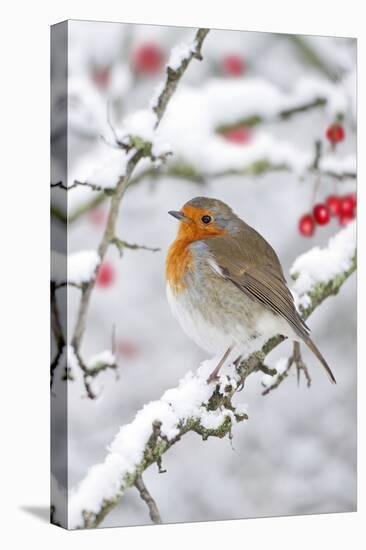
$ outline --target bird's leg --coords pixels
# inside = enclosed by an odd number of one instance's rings
[[[311,383],[311,378],[309,373],[307,367],[302,358],[300,347],[300,343],[297,341],[294,342],[293,351],[293,362],[295,363],[297,371],[297,383],[299,386],[300,378],[300,371],[303,371],[307,382],[307,386],[310,387]]]
[[[218,364],[207,379],[207,383],[211,383],[212,381],[216,381],[218,378],[218,374],[221,368],[222,367],[233,348],[233,346],[230,346],[226,351],[222,357]]]

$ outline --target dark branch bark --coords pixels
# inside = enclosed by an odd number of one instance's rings
[[[162,520],[158,509],[155,501],[147,489],[145,484],[141,475],[136,478],[134,485],[139,492],[141,497],[147,505],[149,510],[149,514],[151,519],[153,523],[157,524],[161,524]]]

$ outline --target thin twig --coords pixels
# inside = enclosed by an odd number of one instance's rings
[[[153,523],[158,524],[162,523],[161,517],[155,501],[147,489],[145,484],[141,475],[139,475],[136,479],[134,484],[139,492],[141,497],[146,503],[148,507],[150,517]]]
[[[123,253],[123,249],[126,248],[133,250],[145,250],[153,252],[156,252],[161,250],[160,248],[156,248],[150,247],[144,245],[134,244],[129,243],[116,237],[115,237],[111,240],[111,244],[114,244],[118,250],[118,251],[121,257]]]
[[[95,191],[104,192],[108,194],[112,191],[113,191],[113,187],[109,188],[104,187],[92,183],[75,180],[70,186],[66,186],[62,181],[60,181],[56,183],[51,183],[51,188],[57,188],[57,187],[67,191],[71,190],[79,186],[89,187],[90,188]]]
[[[55,340],[57,351],[55,356],[51,363],[50,370],[50,385],[52,389],[54,378],[54,374],[64,350],[66,343],[61,324],[56,295],[56,288],[55,283],[51,282],[50,296],[51,308],[51,327]]]

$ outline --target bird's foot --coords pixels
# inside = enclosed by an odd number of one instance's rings
[[[307,382],[307,387],[310,387],[311,383],[311,378],[308,371],[307,367],[304,362],[301,355],[300,346],[300,342],[294,342],[293,351],[292,355],[288,359],[286,368],[283,372],[279,373],[274,381],[271,385],[265,387],[265,389],[262,393],[262,395],[266,395],[279,386],[288,376],[290,370],[293,364],[295,364],[297,372],[297,383],[299,384],[300,380],[300,376],[301,370],[304,374]]]

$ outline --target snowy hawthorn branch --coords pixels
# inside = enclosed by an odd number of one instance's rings
[[[110,446],[105,461],[92,467],[86,476],[72,493],[69,503],[69,528],[90,528],[98,526],[112,508],[116,506],[127,489],[135,484],[145,470],[154,463],[161,469],[162,456],[188,432],[195,432],[204,440],[210,437],[231,437],[233,424],[248,419],[243,406],[233,404],[232,399],[251,374],[259,371],[272,375],[276,373],[264,364],[265,357],[285,339],[279,335],[271,339],[260,349],[243,360],[237,368],[228,367],[216,385],[208,384],[206,378],[216,363],[215,359],[203,362],[195,373],[189,371],[175,388],[167,390],[159,400],[150,402],[139,411],[132,422],[122,427]],[[305,319],[328,297],[337,294],[344,283],[356,269],[356,246],[355,223],[352,222],[329,241],[328,246],[323,249],[317,247],[297,258],[291,270],[291,275],[295,281],[293,289],[300,311]]]
[[[167,106],[171,98],[175,91],[180,80],[193,58],[202,61],[202,56],[201,52],[203,43],[210,30],[201,28],[197,31],[195,39],[192,45],[187,47],[186,51],[184,51],[182,55],[173,49],[170,59],[167,66],[167,77],[165,83],[161,92],[158,96],[157,100],[153,108],[157,118],[156,127],[157,127],[165,112]]]
[[[308,111],[320,107],[324,107],[327,103],[327,98],[319,96],[314,99],[291,106],[291,107],[280,110],[270,118],[265,118],[265,115],[254,114],[240,119],[230,124],[222,124],[215,129],[219,133],[225,133],[231,130],[239,128],[244,126],[252,128],[261,123],[268,122],[273,122],[290,119],[294,115]]]
[[[172,162],[157,168],[153,167],[145,169],[136,176],[131,179],[129,186],[135,185],[148,178],[153,180],[157,180],[162,177],[174,178],[179,180],[184,179],[199,184],[206,184],[211,180],[223,178],[230,176],[238,176],[242,177],[262,175],[271,172],[294,172],[290,163],[286,163],[286,159],[282,162],[274,162],[265,157],[262,157],[243,165],[242,167],[232,168],[214,172],[207,172],[199,170],[194,165],[182,160]],[[357,176],[355,169],[353,167],[353,158],[345,159],[347,161],[342,166],[342,158],[338,161],[332,158],[331,165],[325,156],[324,167],[321,169],[318,168],[316,172],[321,176],[333,178],[339,181],[355,180]],[[53,207],[52,214],[63,223],[72,223],[104,201],[107,194],[105,188],[104,191],[77,207],[68,217],[62,212]],[[311,174],[314,170],[312,161],[301,178],[305,177],[307,172]]]
[[[90,388],[89,380],[90,372],[85,370],[85,365],[81,358],[80,347],[85,330],[90,301],[95,283],[97,271],[106,254],[109,247],[116,238],[116,226],[120,205],[125,192],[130,183],[134,170],[143,158],[151,158],[156,156],[153,149],[153,144],[142,137],[134,135],[132,131],[127,137],[125,151],[121,151],[121,155],[125,155],[121,164],[123,171],[114,187],[111,197],[106,227],[96,253],[98,258],[94,271],[82,287],[81,296],[74,332],[71,340],[71,344],[80,365],[84,373],[84,381],[89,398],[96,397]],[[193,58],[202,59],[201,52],[203,42],[208,33],[207,29],[198,29],[193,43],[188,49],[185,55],[180,56],[179,60],[174,59],[168,64],[165,81],[152,108],[152,113],[146,112],[143,119],[150,121],[154,116],[154,131],[158,127],[168,104],[181,79]],[[165,150],[159,157],[166,155]],[[152,134],[150,128],[149,136]]]
[[[81,186],[88,187],[94,191],[102,191],[106,192],[107,190],[101,186],[88,182],[84,182],[75,180],[70,186],[65,185],[62,181],[60,181],[55,183],[51,183],[51,188],[60,188],[66,191],[72,190],[78,186]]]

